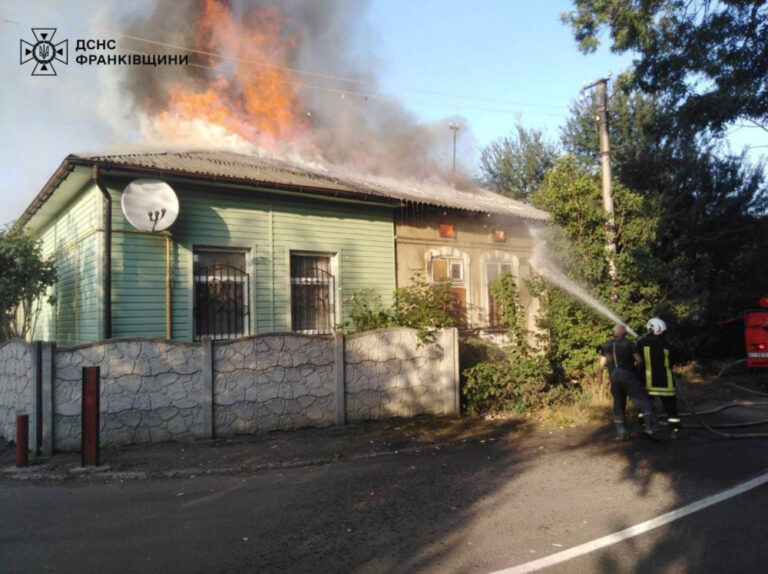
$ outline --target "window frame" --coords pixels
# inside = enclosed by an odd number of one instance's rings
[[[458,290],[463,291],[463,302],[459,307],[461,311],[457,316],[459,329],[470,329],[473,323],[472,312],[471,285],[471,260],[468,254],[453,247],[445,247],[432,249],[425,252],[426,278],[432,284],[439,284],[441,280],[435,280],[434,273],[434,265],[436,260],[446,261],[446,269],[447,277],[451,291]],[[451,269],[453,264],[461,264],[461,279],[451,279]]]
[[[483,298],[484,312],[484,317],[487,328],[494,330],[501,330],[506,329],[502,326],[492,324],[491,320],[493,316],[491,308],[492,297],[490,290],[493,284],[489,282],[488,266],[496,264],[497,280],[504,272],[501,266],[509,266],[509,271],[513,276],[518,287],[520,287],[519,272],[519,267],[518,262],[514,256],[506,256],[497,254],[483,258],[482,263]]]
[[[214,340],[230,340],[249,336],[253,333],[252,328],[253,321],[252,314],[254,295],[250,290],[253,284],[252,277],[253,267],[251,261],[252,249],[247,247],[227,246],[192,245],[190,249],[191,257],[190,273],[191,281],[191,324],[190,333],[193,341],[199,341],[205,336],[209,336]],[[245,276],[241,278],[244,285],[242,296],[243,308],[248,310],[243,314],[243,332],[241,336],[235,333],[226,333],[225,336],[206,335],[198,334],[197,315],[197,288],[199,275],[195,272],[196,260],[196,255],[201,252],[208,253],[222,253],[239,254],[243,256],[243,271]]]
[[[434,262],[437,260],[446,261],[446,279],[448,280],[452,287],[466,288],[466,281],[464,268],[465,266],[465,262],[462,258],[446,256],[436,256],[431,259],[429,268],[430,274],[429,278],[431,283],[436,284],[444,280],[435,280],[434,275]],[[460,276],[457,280],[452,277],[452,269],[455,264],[460,265]]]
[[[291,332],[310,335],[328,335],[334,332],[341,321],[339,316],[341,311],[340,299],[339,295],[341,291],[340,268],[339,261],[341,257],[341,251],[333,251],[304,248],[286,247],[286,275],[288,299],[287,310],[287,327]],[[332,279],[329,291],[331,297],[330,306],[330,316],[331,328],[329,332],[320,332],[314,329],[294,330],[293,306],[294,301],[292,269],[292,259],[293,255],[309,257],[328,257],[330,272]]]

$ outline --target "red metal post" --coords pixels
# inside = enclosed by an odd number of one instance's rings
[[[100,397],[99,393],[100,369],[97,365],[96,366],[82,368],[82,466],[99,466],[99,449]]]
[[[28,465],[29,431],[29,415],[25,414],[16,416],[16,444],[15,461],[16,467],[24,467]]]

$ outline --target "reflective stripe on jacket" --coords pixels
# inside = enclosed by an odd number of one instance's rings
[[[638,345],[641,351],[644,363],[645,379],[646,389],[650,395],[661,396],[675,396],[675,391],[673,374],[671,368],[670,353],[663,340],[656,336],[650,336],[640,341]]]

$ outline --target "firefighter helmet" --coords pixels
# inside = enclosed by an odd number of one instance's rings
[[[649,320],[646,325],[647,330],[651,333],[655,335],[659,335],[666,331],[667,327],[666,323],[660,318],[654,317]]]

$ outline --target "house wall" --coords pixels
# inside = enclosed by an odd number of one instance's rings
[[[50,222],[37,234],[42,241],[42,252],[44,256],[54,258],[58,281],[48,292],[56,298],[54,306],[44,300],[34,333],[36,339],[55,341],[63,345],[73,345],[98,339],[101,335],[101,303],[102,292],[101,269],[101,250],[103,239],[101,228],[101,196],[96,186],[90,185],[84,189]]]
[[[535,317],[539,304],[530,294],[523,280],[531,275],[530,261],[536,242],[531,236],[526,223],[520,218],[495,216],[444,209],[437,210],[427,209],[416,212],[402,211],[395,215],[397,271],[397,286],[409,285],[415,272],[421,272],[428,280],[432,257],[451,257],[464,261],[467,292],[468,328],[483,328],[488,326],[487,280],[485,266],[486,261],[497,260],[511,263],[520,289],[521,302],[526,312],[526,323],[530,331],[536,330]],[[439,224],[454,224],[455,238],[441,238],[439,234]],[[506,242],[496,242],[493,238],[493,231],[496,227],[506,231]]]
[[[290,306],[289,255],[291,250],[322,252],[337,256],[336,298],[337,304],[359,289],[368,288],[379,294],[385,304],[389,304],[395,285],[394,245],[392,211],[388,207],[316,200],[299,197],[283,197],[254,190],[240,191],[235,189],[171,182],[180,200],[180,215],[169,231],[171,239],[172,309],[172,339],[193,339],[193,251],[196,246],[245,249],[250,282],[251,333],[282,332],[291,330]],[[123,215],[120,207],[121,191],[130,180],[110,182],[113,203],[113,336],[166,337],[166,244],[163,235],[136,234]],[[347,317],[342,303],[335,319],[341,323]]]

